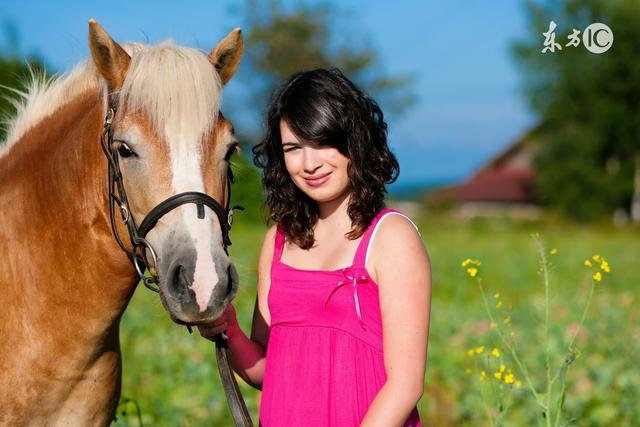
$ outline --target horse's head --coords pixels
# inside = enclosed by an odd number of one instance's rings
[[[175,46],[171,41],[154,46],[133,45],[122,47],[107,34],[98,23],[91,20],[89,32],[89,42],[94,64],[104,80],[110,97],[117,109],[111,125],[113,146],[122,175],[131,213],[138,222],[163,201],[177,194],[188,192],[206,193],[223,206],[228,202],[227,181],[230,172],[229,159],[237,147],[232,125],[219,111],[222,89],[236,71],[242,52],[242,40],[239,28],[232,31],[207,55],[195,49]],[[157,275],[161,300],[174,320],[190,324],[207,322],[219,317],[236,292],[238,285],[237,273],[224,249],[224,225],[211,208],[185,203],[163,215],[145,237],[157,255],[155,265],[150,265]]]

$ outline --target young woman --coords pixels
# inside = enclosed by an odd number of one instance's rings
[[[420,426],[416,405],[423,392],[430,307],[431,279],[429,258],[416,227],[406,216],[384,206],[385,185],[397,179],[398,163],[386,144],[387,127],[381,109],[339,71],[320,69],[296,74],[279,89],[269,109],[266,136],[253,150],[255,163],[262,168],[270,217],[276,224],[267,231],[259,257],[257,297],[250,338],[239,328],[232,305],[218,321],[199,330],[207,339],[226,329],[234,370],[248,383],[261,390],[260,423],[264,426]]]

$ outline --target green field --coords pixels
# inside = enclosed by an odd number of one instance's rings
[[[544,286],[531,233],[538,232],[548,248],[557,248],[559,252],[551,257],[551,366],[559,366],[563,360],[572,325],[578,322],[591,285],[591,274],[583,264],[584,259],[598,253],[608,259],[612,270],[597,286],[583,332],[579,333],[576,342],[581,355],[571,366],[567,375],[567,394],[562,425],[571,417],[578,426],[636,426],[640,415],[637,403],[640,398],[640,326],[638,309],[640,274],[637,263],[640,258],[640,229],[630,227],[618,228],[608,225],[583,226],[557,220],[540,222],[514,222],[507,219],[456,221],[439,216],[416,218],[431,257],[433,272],[432,314],[425,393],[418,406],[424,424],[431,426],[466,425],[489,425],[480,392],[507,392],[504,397],[503,425],[535,425],[542,422],[541,412],[524,387],[516,389],[481,380],[466,349],[482,345],[491,348],[499,344],[494,331],[490,329],[477,286],[459,265],[464,258],[481,259],[484,286],[491,298],[497,292],[506,306],[514,307],[510,317],[521,358],[525,361],[536,389],[542,391],[545,372],[542,321],[544,317]],[[143,425],[189,426],[232,425],[215,364],[213,344],[170,322],[155,294],[140,286],[122,320],[121,337],[124,364],[123,395],[136,402],[121,406],[116,425],[139,425],[135,405],[140,408]],[[241,288],[234,303],[243,329],[248,334],[255,295],[257,254],[266,226],[243,223],[240,217],[232,233],[234,243],[230,251],[242,279]],[[257,420],[260,393],[241,382],[242,391],[253,418]],[[504,363],[513,368],[517,378],[522,377],[503,351]],[[487,402],[490,413],[499,415],[491,399]]]

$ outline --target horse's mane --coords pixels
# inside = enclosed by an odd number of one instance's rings
[[[143,108],[148,114],[151,124],[158,133],[169,139],[169,135],[182,134],[181,140],[190,140],[203,134],[216,119],[220,106],[222,85],[218,75],[204,53],[196,49],[177,46],[173,41],[168,40],[155,46],[132,43],[124,44],[123,48],[130,54],[131,61],[127,75],[119,94],[119,100],[130,112]],[[17,112],[13,119],[6,121],[7,135],[6,142],[0,145],[0,156],[6,154],[11,146],[21,139],[30,129],[65,105],[90,90],[100,90],[104,96],[106,85],[91,60],[84,60],[73,68],[68,74],[49,77],[31,71],[29,80],[24,91],[11,89],[18,96],[10,100]]]

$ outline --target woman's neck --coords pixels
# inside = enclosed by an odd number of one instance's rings
[[[351,229],[351,220],[348,214],[348,209],[351,193],[347,191],[344,194],[337,198],[330,201],[319,203],[319,217],[316,226],[316,230],[320,225],[320,228],[328,227],[334,230],[344,229],[347,231]]]

